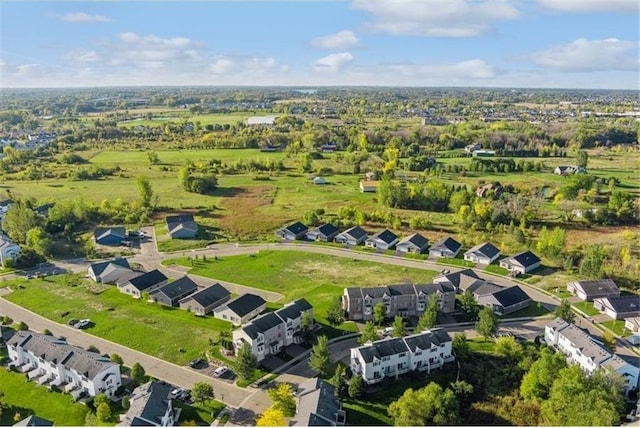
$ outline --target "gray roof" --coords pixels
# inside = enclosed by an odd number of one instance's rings
[[[170,392],[172,387],[168,384],[156,382],[150,382],[141,385],[134,390],[130,398],[130,406],[122,421],[119,426],[149,426],[148,422],[155,423],[158,427],[161,422],[161,418],[164,416],[171,401]]]
[[[522,252],[508,258],[507,261],[512,264],[516,263],[526,268],[526,267],[531,266],[541,261],[535,254],[528,250],[523,252]]]
[[[333,386],[322,380],[317,378],[311,378],[301,383],[298,388],[298,404],[295,418],[296,422],[293,426],[327,426],[336,424],[336,415],[341,410],[339,401],[335,396],[335,390]]]
[[[602,300],[609,303],[607,306],[614,310],[617,314],[630,313],[634,313],[640,315],[640,295],[626,295],[625,296],[613,297],[605,297],[596,300]]]
[[[163,294],[171,300],[182,297],[188,294],[195,292],[198,288],[196,283],[192,279],[185,275],[181,278],[162,286],[152,292],[152,295],[159,294]]]
[[[212,285],[194,293],[188,296],[181,300],[184,301],[188,299],[192,299],[202,306],[207,307],[228,296],[231,294],[228,290],[219,283],[216,283]]]
[[[437,347],[446,342],[451,342],[451,338],[445,330],[441,328],[431,329],[431,330],[405,337],[404,340],[411,351],[415,352],[416,348],[423,350],[429,350],[432,345]]]
[[[428,295],[432,294],[439,291],[443,293],[446,292],[455,292],[455,288],[452,284],[447,282],[431,284],[416,284],[414,287],[418,295],[421,292]]]
[[[326,236],[330,236],[338,232],[339,230],[337,227],[329,223],[326,223],[316,228],[315,231],[317,231],[321,233]]]
[[[411,295],[415,295],[416,293],[415,289],[413,284],[399,284],[395,285],[387,285],[388,294],[392,296]]]
[[[452,252],[456,252],[461,248],[462,244],[450,237],[445,238],[441,239],[436,242],[431,246],[431,250],[448,250]]]
[[[54,423],[52,421],[39,417],[35,415],[31,415],[15,424],[13,426],[53,426]]]
[[[127,259],[123,258],[116,258],[116,259],[99,262],[91,264],[89,267],[96,277],[97,276],[101,275],[109,265],[114,265],[130,269],[130,266]]]
[[[128,283],[140,291],[142,291],[157,284],[167,280],[168,279],[163,273],[156,269],[136,277],[129,280]]]
[[[312,309],[312,306],[303,297],[286,306],[280,309],[275,312],[281,319],[285,321],[288,319],[295,319],[301,316],[302,312]]]
[[[420,248],[425,248],[428,244],[428,240],[422,235],[418,233],[415,233],[402,239],[399,243],[400,244],[407,242],[408,242]]]
[[[375,239],[379,239],[387,244],[391,244],[392,243],[398,239],[397,235],[391,231],[387,229],[384,229],[384,230],[375,234],[368,239],[370,240]]]
[[[484,243],[480,244],[473,247],[464,254],[469,254],[476,253],[485,257],[492,258],[500,253],[499,249],[489,242]]]
[[[367,232],[360,227],[358,226],[354,226],[350,228],[341,233],[341,235],[349,236],[357,240],[358,240],[367,235]]]
[[[484,296],[496,293],[502,290],[504,288],[489,282],[483,282],[477,285],[475,284],[467,290],[472,293],[476,296]]]
[[[226,308],[227,307],[240,317],[244,316],[255,310],[267,302],[260,296],[248,293],[243,295],[242,295],[231,301],[226,304]]]
[[[368,296],[372,298],[382,298],[384,294],[389,295],[391,295],[387,286],[378,286],[376,287],[362,287],[361,289],[363,298]]]
[[[195,222],[194,217],[194,216],[189,214],[184,214],[186,215],[181,215],[169,216],[165,217],[165,221],[167,225],[171,228],[170,224],[185,223],[189,223],[187,222],[193,223]]]
[[[598,279],[600,280],[577,281],[570,283],[570,284],[583,291],[587,296],[592,295],[606,294],[610,294],[619,293],[619,288],[612,279]]]
[[[475,281],[481,278],[471,269],[467,269],[460,271],[440,276],[437,278],[443,278],[445,279],[459,289],[466,288]]]
[[[53,337],[27,331],[19,331],[14,334],[12,338],[7,342],[9,346],[20,347],[38,357],[55,364],[61,364],[68,369],[73,369],[90,379],[94,379],[96,375],[112,366],[117,366],[107,358],[95,353],[67,344],[66,341]]]
[[[115,236],[120,239],[124,240],[126,236],[126,231],[125,227],[121,226],[116,226],[114,227],[99,227],[95,228],[94,233],[94,237],[96,241],[101,240],[111,235]]]
[[[295,235],[299,235],[297,234],[302,233],[308,230],[308,226],[298,221],[281,229],[282,230],[290,232],[294,234]]]
[[[599,365],[608,359],[612,357],[613,354],[602,346],[596,343],[591,336],[576,326],[560,319],[556,319],[547,325],[557,331],[570,341],[573,345],[579,349],[582,354],[591,359],[594,363]]]
[[[527,301],[532,299],[517,285],[510,287],[504,288],[494,293],[493,292],[493,297],[497,300],[500,305],[505,308]]]
[[[374,358],[381,359],[382,357],[394,355],[404,352],[408,352],[409,348],[402,338],[389,338],[373,342],[371,345],[367,345],[357,348],[366,363],[372,362]]]
[[[257,338],[258,333],[264,333],[273,328],[281,324],[282,324],[282,320],[274,312],[270,312],[256,318],[242,328],[248,336],[253,339]]]
[[[344,289],[347,291],[347,295],[351,298],[363,298],[363,295],[362,288],[354,287],[348,287]]]

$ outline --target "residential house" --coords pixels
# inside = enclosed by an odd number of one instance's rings
[[[276,231],[276,236],[281,239],[286,240],[299,240],[304,239],[308,230],[307,226],[300,222],[297,222]]]
[[[587,172],[585,168],[576,166],[574,165],[566,166],[568,165],[564,165],[562,166],[557,166],[554,170],[554,174],[564,176],[576,174],[583,174]]]
[[[618,287],[612,279],[602,279],[598,280],[578,281],[569,282],[567,285],[567,291],[585,301],[592,301],[597,298],[612,297],[616,297],[620,296],[620,291]]]
[[[350,320],[364,321],[373,320],[373,309],[378,303],[382,303],[386,309],[386,318],[392,318],[398,315],[405,317],[418,317],[425,311],[430,295],[436,294],[441,312],[450,313],[454,311],[455,301],[455,289],[451,284],[445,283],[438,284],[408,284],[392,285],[377,287],[345,288],[343,292],[342,306]]]
[[[150,292],[149,299],[167,306],[177,306],[182,299],[196,292],[198,288],[197,284],[192,279],[185,275],[183,277],[161,286]]]
[[[71,394],[76,400],[85,394],[92,396],[103,394],[110,398],[114,397],[116,391],[121,384],[120,366],[110,361],[108,357],[67,344],[65,340],[28,331],[17,331],[7,342],[9,364],[26,374],[28,379],[43,385],[55,386]]]
[[[380,249],[385,250],[393,248],[397,244],[399,240],[398,236],[394,233],[387,229],[385,229],[382,231],[377,233],[370,237],[366,239],[365,244],[368,247]]]
[[[340,243],[352,246],[355,246],[361,244],[366,240],[368,236],[366,231],[364,231],[360,226],[354,226],[336,235],[335,240],[336,243]]]
[[[640,332],[640,316],[633,316],[625,319],[625,328],[632,332]]]
[[[166,216],[165,221],[168,235],[173,239],[187,239],[194,238],[198,232],[198,226],[194,219],[193,215],[177,215],[175,216]]]
[[[473,143],[466,146],[465,145],[464,151],[467,153],[473,153],[474,151],[482,149],[482,148],[481,144],[477,143]]]
[[[134,278],[129,279],[123,283],[118,283],[118,288],[120,292],[132,295],[136,298],[140,298],[143,292],[149,293],[167,283],[168,279],[163,273],[156,269],[155,270],[148,272]]]
[[[214,317],[231,322],[235,325],[239,325],[247,323],[261,313],[266,310],[266,301],[260,296],[248,293],[240,296],[214,310]]]
[[[216,283],[208,287],[202,289],[186,297],[182,298],[179,302],[179,307],[200,316],[204,316],[211,312],[216,308],[225,303],[230,299],[231,293],[219,283]]]
[[[462,248],[462,244],[450,237],[446,237],[437,241],[430,247],[429,252],[429,257],[444,257],[455,258]]]
[[[415,233],[400,240],[396,245],[396,249],[398,252],[411,253],[419,254],[424,252],[428,247],[428,240],[424,236],[419,233]]]
[[[323,380],[316,377],[304,381],[298,386],[297,397],[296,415],[292,419],[289,426],[340,426],[345,425],[346,419],[346,414],[342,407],[341,403],[336,397],[334,387],[330,384]]]
[[[490,196],[497,198],[504,192],[503,186],[499,183],[487,183],[489,184],[482,185],[477,188],[475,192],[479,198],[484,198]]]
[[[451,338],[444,329],[438,328],[399,338],[388,338],[351,349],[350,354],[350,367],[354,375],[360,375],[366,384],[375,384],[386,378],[397,378],[397,376],[414,370],[431,372],[431,370],[442,367],[445,363],[453,361]]]
[[[37,416],[35,415],[31,415],[13,425],[15,427],[24,427],[45,426],[53,426],[54,422]]]
[[[15,263],[20,253],[20,246],[12,241],[9,237],[0,232],[0,266],[5,266],[5,262]]]
[[[593,304],[595,309],[613,319],[624,319],[630,317],[635,317],[640,316],[640,295],[624,295],[626,296],[608,297],[598,298],[594,299]]]
[[[541,266],[541,261],[535,254],[528,250],[511,257],[500,260],[500,267],[504,268],[516,274],[524,274],[532,271]]]
[[[171,391],[172,386],[168,384],[153,381],[136,387],[129,398],[129,407],[126,413],[121,416],[121,420],[118,426],[174,426],[177,422],[179,417],[180,409],[174,409],[172,404]]]
[[[547,344],[554,347],[567,356],[567,361],[571,364],[578,364],[586,373],[591,374],[599,368],[605,368],[614,372],[621,376],[625,383],[625,391],[637,388],[640,375],[640,369],[637,363],[632,365],[617,355],[612,353],[597,342],[587,333],[576,326],[561,319],[557,318],[545,326],[545,340]]]
[[[124,275],[128,274],[132,271],[127,259],[123,258],[116,258],[116,259],[99,262],[91,264],[88,269],[88,274],[91,279],[97,282],[105,284],[116,283]]]
[[[250,345],[253,354],[260,361],[270,355],[278,353],[289,343],[301,343],[300,331],[303,314],[307,312],[313,317],[312,306],[304,299],[300,299],[289,304],[278,311],[264,314],[254,319],[240,328],[233,331],[233,344],[236,351],[246,343]]]
[[[103,245],[121,245],[122,241],[126,241],[126,231],[125,227],[121,226],[116,226],[112,227],[97,227],[94,231],[94,239],[96,244]]]
[[[320,241],[331,242],[336,236],[339,232],[338,228],[331,224],[327,223],[306,232],[306,236],[307,240],[316,241]]]
[[[378,186],[379,188],[380,181],[374,180],[361,180],[359,183],[359,187],[362,193],[363,192],[377,192]]]
[[[492,244],[488,242],[483,243],[473,247],[469,250],[464,253],[464,260],[470,261],[476,263],[488,265],[490,264],[498,258],[500,254],[500,250]]]
[[[529,306],[531,302],[531,298],[518,286],[513,286],[511,287],[507,287],[482,296],[476,297],[479,304],[489,307],[498,315],[507,315],[525,308]]]
[[[472,292],[477,288],[485,281],[477,275],[472,269],[464,269],[456,272],[439,275],[433,279],[434,283],[451,283],[458,293],[463,293],[467,291]]]

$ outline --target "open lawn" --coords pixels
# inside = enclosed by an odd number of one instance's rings
[[[616,334],[620,336],[626,336],[631,334],[631,332],[625,328],[625,324],[624,320],[612,320],[601,323],[600,324],[614,332]]]
[[[33,382],[28,382],[24,374],[8,371],[3,366],[0,370],[0,390],[3,394],[1,400],[4,408],[0,416],[0,425],[10,426],[15,423],[14,417],[19,413],[21,420],[33,414],[54,422],[55,426],[84,426],[86,416],[90,411],[88,407],[79,403],[75,403],[70,395],[50,390]]]
[[[23,288],[19,288],[4,298],[56,322],[63,323],[72,318],[90,318],[94,324],[84,331],[174,363],[183,365],[192,359],[201,355],[209,347],[208,340],[217,331],[231,331],[230,323],[210,317],[197,317],[183,310],[140,301],[119,292],[115,287],[92,284],[88,280],[80,279],[75,287],[64,283],[70,275],[62,275],[45,279],[21,280],[12,281],[13,286],[20,284]]]
[[[261,251],[257,254],[225,257],[220,257],[216,260],[209,259],[195,261],[191,273],[221,280],[224,280],[284,294],[284,302],[303,297],[307,298],[314,307],[314,312],[317,318],[324,322],[325,313],[332,300],[342,295],[344,287],[382,285],[403,282],[427,283],[436,275],[434,271],[379,264],[371,262],[318,254],[289,251]],[[185,258],[165,260],[164,265],[177,264],[191,268],[191,262]]]
[[[593,303],[594,302],[577,302],[579,303],[574,303],[573,306],[583,312],[589,316],[594,316],[599,314],[598,310],[594,308]]]
[[[182,409],[179,421],[180,425],[189,425],[188,423],[193,422],[197,425],[210,425],[217,415],[221,411],[225,408],[224,404],[216,400],[212,400],[208,401],[204,404],[195,404],[191,406],[178,400],[173,400],[173,407]]]

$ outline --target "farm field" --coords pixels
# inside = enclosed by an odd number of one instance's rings
[[[118,122],[118,126],[128,127],[143,126],[156,126],[167,123],[171,123],[178,124],[186,121],[194,123],[199,121],[201,126],[213,124],[224,125],[234,125],[239,122],[246,122],[247,118],[251,116],[264,116],[269,115],[262,113],[253,115],[249,112],[239,113],[217,113],[198,115],[194,115],[187,111],[169,111],[165,112],[159,111],[147,111],[147,113],[161,113],[151,119],[143,118]],[[168,114],[166,116],[162,113]]]
[[[0,425],[10,426],[16,423],[14,416],[19,413],[21,420],[33,414],[54,422],[54,426],[84,426],[86,417],[89,412],[89,408],[81,403],[75,403],[70,395],[52,391],[43,386],[39,386],[34,382],[27,381],[26,376],[21,373],[11,372],[2,367],[0,371],[0,389],[2,393],[2,401],[4,408],[0,417]]]
[[[190,273],[221,280],[226,280],[249,286],[284,294],[284,303],[304,296],[313,306],[315,317],[322,322],[326,322],[325,313],[333,299],[342,295],[344,287],[371,286],[405,282],[424,283],[430,282],[437,272],[429,270],[413,269],[318,254],[289,251],[261,251],[256,255],[221,257],[217,260],[195,261]],[[177,264],[191,268],[191,261],[185,258],[165,259],[164,265]]]
[[[197,317],[183,310],[140,301],[119,292],[115,287],[98,285],[83,279],[70,280],[69,274],[60,276],[13,282],[15,291],[4,298],[56,322],[63,323],[72,318],[90,318],[94,324],[84,331],[174,363],[183,365],[200,354],[209,347],[208,339],[220,331],[231,331],[231,323],[210,317]],[[190,334],[184,334],[186,328]],[[54,300],[57,305],[50,305]],[[69,283],[78,284],[72,287]]]

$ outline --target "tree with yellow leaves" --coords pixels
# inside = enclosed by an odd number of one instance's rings
[[[284,416],[282,412],[276,408],[270,407],[261,414],[256,421],[256,426],[285,426]]]

